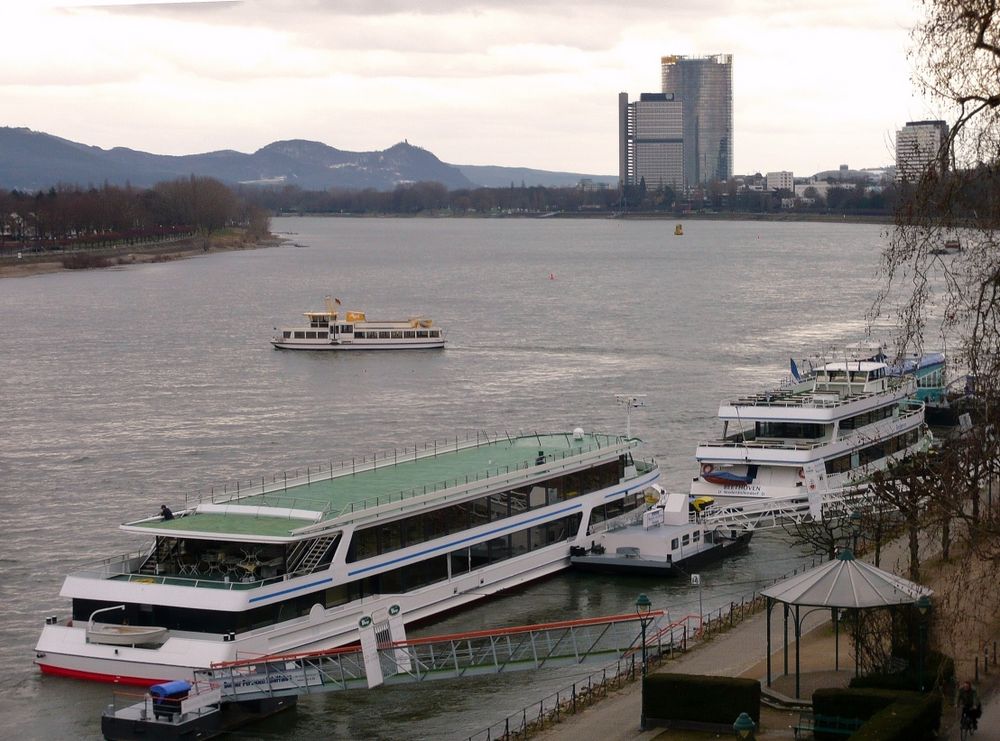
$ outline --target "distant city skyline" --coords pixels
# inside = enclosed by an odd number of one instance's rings
[[[487,164],[611,175],[618,173],[618,120],[613,95],[660,90],[659,58],[667,54],[733,53],[735,174],[787,170],[804,175],[849,163],[853,169],[893,163],[894,135],[908,121],[943,117],[912,92],[908,31],[917,18],[916,0],[847,0],[835,5],[819,0],[722,0],[709,8],[694,0],[679,0],[667,7],[655,0],[636,0],[626,13],[614,5],[587,0],[569,6],[545,0],[525,7],[510,0],[426,1],[416,10],[399,0],[351,0],[329,5],[313,0],[246,0],[229,2],[125,3],[114,0],[63,0],[33,4],[0,0],[7,27],[18,29],[0,45],[0,125],[23,126],[99,147],[123,146],[163,154],[188,154],[228,148],[249,153],[276,139],[306,138],[349,150],[380,150],[405,139],[454,164]]]

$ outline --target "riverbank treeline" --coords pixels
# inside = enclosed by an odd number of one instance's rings
[[[120,187],[106,184],[100,187],[61,186],[33,193],[0,189],[0,244],[14,244],[27,249],[57,244],[62,247],[84,247],[126,243],[130,244],[197,233],[211,234],[224,228],[235,226],[244,227],[251,236],[258,237],[268,234],[269,213],[258,204],[249,201],[240,193],[215,179],[192,176],[160,183],[150,188]]]
[[[423,182],[399,185],[393,191],[331,189],[326,191],[309,191],[293,186],[239,189],[244,198],[276,213],[336,213],[366,215],[386,214],[403,215],[428,214],[476,215],[560,213],[653,214],[687,214],[701,212],[740,214],[772,214],[837,215],[890,217],[899,200],[899,191],[896,185],[875,186],[865,183],[826,184],[807,190],[808,194],[798,198],[791,192],[754,190],[735,180],[724,183],[713,183],[682,198],[668,187],[648,189],[642,185],[624,189],[596,188],[588,184],[575,187],[518,186],[449,190],[440,184]]]

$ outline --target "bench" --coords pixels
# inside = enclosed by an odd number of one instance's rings
[[[826,715],[809,712],[802,712],[798,723],[794,728],[794,735],[796,739],[812,737],[816,732],[825,733],[847,737],[851,735],[863,725],[864,721],[860,719]]]

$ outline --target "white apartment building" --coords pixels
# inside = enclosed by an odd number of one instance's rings
[[[794,189],[794,179],[792,171],[777,171],[775,172],[768,172],[765,177],[765,187],[767,191],[774,191],[783,189],[791,191]]]
[[[941,160],[941,148],[948,135],[948,128],[946,122],[941,120],[910,121],[896,134],[896,181],[916,182],[928,167],[940,168],[942,161],[947,168],[947,160]]]

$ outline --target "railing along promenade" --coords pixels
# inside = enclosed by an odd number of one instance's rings
[[[487,727],[466,737],[467,741],[523,741],[596,703],[640,677],[642,673],[641,644],[630,655],[595,671],[563,688],[519,709]],[[688,615],[647,636],[647,669],[650,670],[699,645],[710,638],[726,631],[765,608],[765,598],[756,589],[752,594],[701,615]],[[801,566],[768,582],[762,588],[801,573],[818,564],[815,558],[807,565]]]

